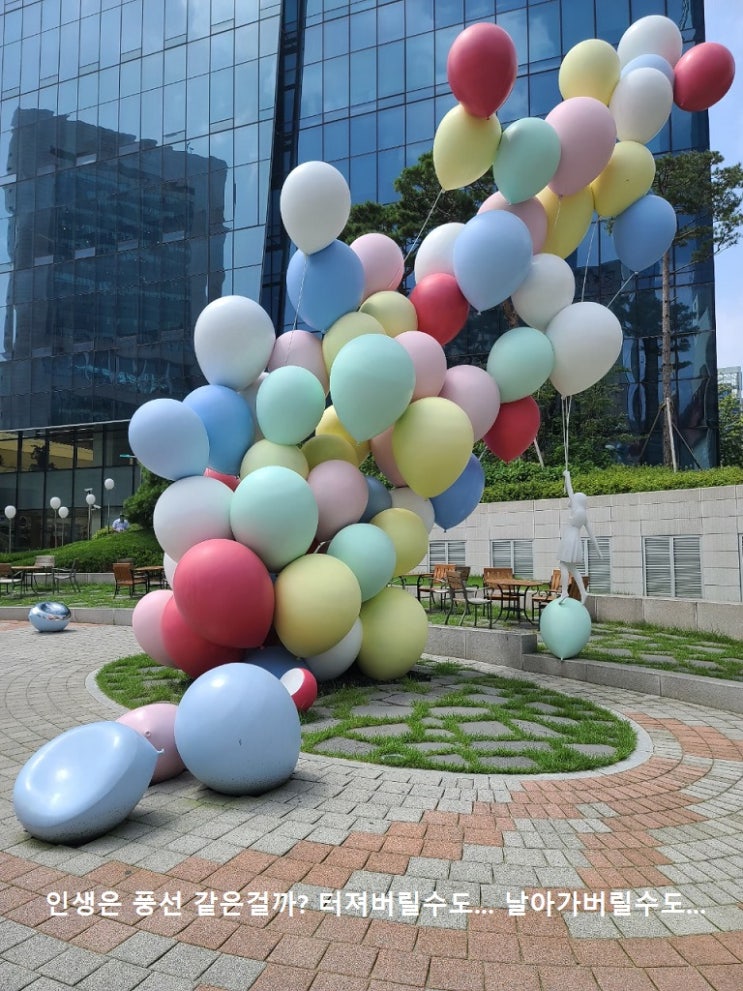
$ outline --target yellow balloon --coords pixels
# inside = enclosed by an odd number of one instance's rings
[[[357,467],[359,462],[354,447],[340,436],[332,434],[317,435],[304,443],[300,451],[306,459],[310,470],[320,463],[331,460],[344,460]]]
[[[656,166],[654,157],[646,146],[637,142],[626,140],[616,144],[610,160],[602,172],[591,184],[595,209],[600,217],[613,217],[617,216],[650,191],[655,176]]]
[[[361,592],[357,579],[349,567],[338,559],[321,554],[300,557],[286,566],[279,574],[275,583],[275,604],[274,623],[277,634],[286,648],[298,657],[307,657],[326,651],[336,644],[349,632],[359,615],[361,604]]]
[[[415,512],[401,508],[392,508],[383,511],[374,516],[370,522],[384,531],[391,540],[395,549],[396,557],[394,576],[407,574],[421,562],[428,552],[428,533],[422,520]]]
[[[587,233],[593,216],[593,195],[589,185],[571,196],[558,196],[547,186],[536,197],[542,204],[547,215],[548,223],[547,235],[541,251],[565,258],[576,249]]]
[[[501,126],[495,114],[489,118],[478,118],[468,114],[460,104],[449,111],[440,122],[435,134],[433,146],[433,164],[438,179],[444,191],[466,186],[477,180],[491,168],[501,139]]]
[[[359,668],[369,677],[379,680],[391,680],[402,676],[419,660],[426,644],[428,633],[428,623],[425,610],[419,601],[403,589],[387,587],[363,605],[360,616],[362,627],[362,642],[357,661]]]
[[[407,297],[396,291],[385,290],[374,294],[367,298],[360,307],[360,311],[371,315],[381,324],[388,336],[395,337],[404,332],[418,330],[417,313],[414,306]]]
[[[620,59],[615,49],[605,41],[597,39],[589,39],[579,43],[569,50],[563,59],[559,70],[558,85],[564,99],[582,96],[592,97],[607,105],[619,80],[621,71]]]
[[[474,442],[472,423],[461,407],[449,400],[438,397],[426,397],[412,403],[394,425],[392,437],[392,447],[396,464],[407,484],[417,495],[428,498],[439,495],[453,484],[467,465]]]
[[[384,334],[385,330],[379,321],[369,314],[362,312],[350,312],[339,318],[329,329],[323,338],[322,343],[323,357],[328,374],[338,353],[345,344],[358,337],[368,334]]]
[[[356,442],[341,423],[333,405],[326,408],[316,430],[316,436],[337,436],[349,443],[355,451],[358,465],[360,466],[370,453],[370,441]]]
[[[242,459],[239,474],[241,478],[262,467],[278,465],[288,468],[296,472],[306,479],[310,469],[306,458],[300,449],[295,446],[278,444],[262,438],[251,446]]]

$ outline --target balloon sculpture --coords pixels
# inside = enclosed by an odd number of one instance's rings
[[[405,270],[401,250],[388,236],[371,231],[348,246],[339,239],[349,217],[352,195],[342,174],[325,162],[303,162],[286,177],[279,202],[284,226],[297,247],[286,272],[287,293],[303,326],[277,337],[269,315],[254,300],[232,295],[211,302],[199,315],[194,332],[195,356],[207,382],[180,401],[163,397],[146,403],[132,416],[128,440],[141,465],[172,482],[156,504],[154,523],[172,590],[151,592],[134,609],[133,630],[141,646],[159,663],[180,668],[195,679],[177,710],[146,711],[115,730],[80,727],[40,751],[21,774],[16,790],[17,815],[35,836],[66,842],[89,836],[120,820],[155,776],[177,773],[181,761],[203,783],[229,794],[256,794],[290,777],[300,753],[298,710],[312,705],[319,681],[340,676],[355,662],[372,679],[398,678],[418,660],[427,639],[427,616],[417,599],[388,583],[421,563],[434,522],[447,529],[465,520],[481,498],[485,478],[472,446],[480,438],[495,455],[509,462],[531,445],[539,429],[539,410],[532,394],[548,379],[565,398],[582,392],[608,373],[622,350],[622,327],[607,307],[575,299],[575,279],[564,258],[582,242],[594,215],[611,218],[618,258],[633,271],[651,266],[667,251],[677,227],[673,208],[650,192],[656,166],[646,145],[663,127],[673,106],[701,110],[722,97],[733,80],[733,59],[723,46],[707,43],[683,53],[680,31],[669,18],[650,16],[631,25],[616,50],[602,40],[585,40],[565,55],[558,78],[563,101],[544,119],[527,118],[502,129],[496,114],[515,84],[518,60],[512,38],[497,24],[475,23],[454,39],[446,70],[457,104],[440,122],[433,144],[434,166],[443,191],[469,184],[492,168],[496,190],[468,222],[443,224],[428,233],[416,253],[415,287],[408,297],[397,290]],[[509,298],[525,325],[510,330],[493,344],[485,369],[463,366],[448,369],[443,347],[462,330],[471,307],[486,311]],[[591,620],[582,604],[570,600],[543,611],[543,634],[556,623],[561,657],[580,649]],[[37,809],[65,761],[73,765],[70,793],[55,824]],[[393,489],[360,471],[369,456]],[[110,788],[88,793],[79,783],[108,777]],[[159,744],[138,749],[131,741],[138,731]],[[110,752],[125,742],[128,755],[117,763]]]

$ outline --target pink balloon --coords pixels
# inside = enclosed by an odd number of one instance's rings
[[[160,752],[151,781],[152,784],[174,777],[185,770],[185,765],[178,752],[174,737],[174,724],[178,706],[171,703],[154,703],[131,710],[118,718],[116,722],[129,726],[149,741]]]
[[[447,371],[444,383],[439,395],[457,404],[468,416],[472,423],[475,441],[481,439],[494,423],[500,408],[500,396],[498,386],[492,377],[482,368],[472,365],[457,365]]]
[[[608,107],[597,99],[581,96],[568,99],[557,105],[548,115],[546,120],[557,132],[561,146],[561,160],[549,186],[558,196],[576,194],[600,174],[609,161],[615,145],[617,135],[615,121]]]
[[[137,602],[132,615],[132,626],[135,637],[142,650],[158,663],[164,666],[176,666],[173,660],[166,650],[161,632],[161,621],[163,610],[173,596],[173,592],[168,589],[151,591]]]
[[[307,481],[315,497],[319,511],[319,520],[316,538],[319,542],[329,540],[341,529],[349,524],[358,522],[365,510],[368,499],[368,490],[364,476],[356,467],[345,461],[339,460],[331,460],[320,463],[310,471]]]
[[[510,204],[500,191],[494,193],[483,202],[478,211],[480,213],[495,209],[504,210],[513,214],[518,217],[526,224],[533,242],[533,254],[540,253],[546,239],[548,228],[548,220],[546,212],[541,202],[535,196],[517,204]]]
[[[392,438],[393,426],[371,439],[370,444],[372,455],[379,469],[393,486],[400,487],[407,487],[407,483],[398,469],[392,449]]]
[[[380,233],[373,232],[360,236],[349,245],[362,262],[365,277],[362,301],[377,292],[395,290],[399,285],[404,275],[404,258],[401,248],[388,236]]]
[[[316,335],[304,330],[292,330],[278,336],[268,363],[268,372],[287,365],[293,365],[302,367],[314,374],[327,394],[329,390],[329,383],[328,374],[323,356],[321,341]],[[253,413],[255,413],[255,400],[252,404]]]
[[[239,477],[218,472],[211,468],[207,468],[204,472],[204,476],[216,479],[229,487],[233,491],[236,489],[240,481]]]
[[[432,336],[421,331],[409,331],[398,335],[395,340],[408,352],[413,361],[416,380],[412,400],[438,395],[443,385],[447,369],[446,356],[442,347]]]
[[[504,103],[511,91],[517,77],[518,61],[515,45],[509,34],[502,28],[494,24],[481,22],[472,25],[461,32],[455,39],[449,51],[447,62],[447,77],[453,93],[472,116],[487,118]]]

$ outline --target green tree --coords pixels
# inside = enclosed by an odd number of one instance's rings
[[[718,390],[719,435],[720,443],[720,466],[743,467],[743,411],[740,400],[729,387],[721,386]]]
[[[131,523],[138,524],[147,529],[153,529],[153,517],[155,506],[159,497],[171,483],[142,467],[140,484],[136,491],[124,501],[123,509]]]
[[[673,206],[679,218],[679,225],[673,244],[680,247],[692,244],[691,265],[710,259],[713,254],[737,243],[743,218],[743,167],[739,164],[725,166],[723,157],[717,151],[687,151],[678,154],[659,157],[656,161],[656,175],[653,189]],[[671,304],[672,262],[672,253],[669,249],[661,260],[661,371],[663,416],[663,457],[665,466],[676,466],[673,426],[674,421],[672,379],[673,375],[673,325]]]

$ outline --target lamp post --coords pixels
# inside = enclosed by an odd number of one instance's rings
[[[85,500],[88,507],[88,539],[91,540],[92,514],[93,508],[96,502],[96,498],[91,489],[87,489],[86,492]]]
[[[69,509],[65,506],[61,506],[58,511],[58,515],[62,523],[61,531],[62,537],[61,542],[63,546],[64,543],[64,522],[68,518],[69,514]]]
[[[115,481],[111,478],[106,478],[104,481],[104,488],[108,493],[112,492],[115,487]],[[110,496],[106,500],[106,527],[110,529],[110,512],[111,500]]]
[[[54,547],[57,548],[57,514],[61,506],[61,499],[55,496],[50,499],[49,504],[54,513]]]
[[[4,514],[8,522],[8,553],[10,554],[12,550],[12,521],[16,515],[16,507],[12,505],[7,505],[4,510]]]

